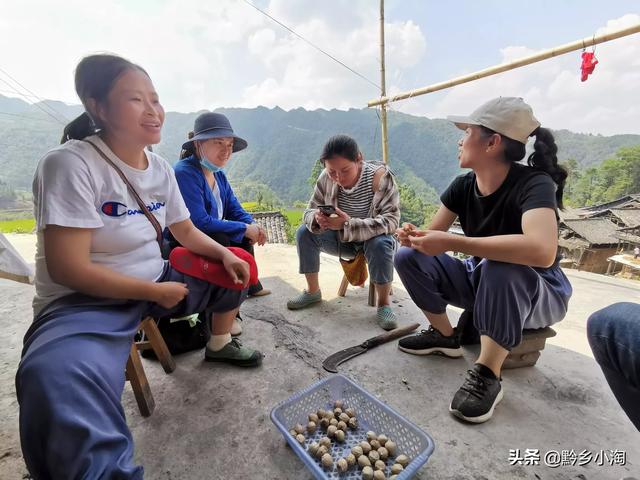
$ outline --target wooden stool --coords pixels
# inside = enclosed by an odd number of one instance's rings
[[[174,371],[176,367],[175,362],[164,341],[155,321],[152,317],[146,317],[142,321],[139,327],[139,331],[143,332],[142,340],[132,344],[130,353],[125,370],[126,378],[131,384],[138,407],[142,416],[148,417],[153,413],[155,406],[155,402],[139,355],[138,350],[153,349],[166,373],[170,373]]]
[[[369,280],[368,304],[370,306],[376,306],[376,296],[375,285]],[[347,277],[343,276],[340,286],[338,290],[338,296],[343,297],[346,295],[347,287],[348,289],[349,283]]]
[[[505,360],[502,369],[510,369],[531,366],[535,365],[545,346],[547,338],[555,337],[556,333],[551,327],[531,330],[524,330],[522,340],[520,344],[509,352],[509,354]]]

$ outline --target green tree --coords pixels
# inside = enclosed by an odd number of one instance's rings
[[[578,163],[575,159],[571,158],[565,162],[560,164],[567,170],[568,176],[565,184],[564,193],[565,202],[568,205],[573,206],[572,200],[575,191],[575,187],[579,180],[581,175],[580,169]]]
[[[307,178],[307,183],[312,189],[315,188],[315,187],[317,180],[321,173],[324,168],[324,167],[319,159],[315,161],[315,162],[310,175],[308,179]]]
[[[0,182],[0,208],[10,208],[14,207],[17,199],[17,195],[15,191],[7,184],[1,181]]]
[[[421,226],[424,224],[425,216],[425,204],[421,198],[417,196],[415,190],[410,186],[406,184],[400,184],[399,186],[400,200],[401,224],[406,222],[411,223],[417,226]]]
[[[428,204],[425,206],[424,213],[424,225],[425,227],[429,226],[439,208],[439,205],[433,204]]]
[[[565,190],[568,205],[578,207],[611,201],[630,193],[640,192],[640,145],[618,149],[615,157],[604,160],[598,167],[592,167],[581,173],[577,173],[574,180],[568,181],[569,188]]]
[[[238,199],[243,203],[250,202],[257,202],[257,211],[264,210],[273,210],[278,208],[283,205],[283,203],[280,198],[276,195],[270,187],[260,182],[247,181],[243,182],[238,182],[234,183],[234,191]]]

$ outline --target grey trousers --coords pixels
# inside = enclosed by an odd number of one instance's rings
[[[473,311],[474,324],[481,335],[487,335],[508,351],[521,342],[523,328],[534,329],[549,326],[563,319],[566,313],[572,288],[567,278],[557,265],[545,269],[475,258],[470,258],[463,261],[445,254],[429,256],[407,247],[401,247],[394,257],[396,270],[409,294],[418,307],[430,313],[444,313],[447,305],[451,305]]]

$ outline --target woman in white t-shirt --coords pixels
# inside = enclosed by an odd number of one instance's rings
[[[36,258],[36,295],[34,301],[34,322],[25,337],[23,354],[16,381],[20,413],[21,444],[27,466],[33,478],[142,478],[143,468],[133,464],[133,443],[120,402],[125,380],[125,366],[133,338],[142,316],[177,317],[205,310],[211,321],[211,337],[205,351],[205,359],[252,367],[261,364],[262,353],[243,346],[228,333],[248,289],[226,289],[175,271],[162,259],[156,231],[119,174],[118,167],[160,225],[167,228],[189,251],[220,261],[231,278],[247,287],[250,266],[194,227],[175,180],[173,169],[160,157],[146,150],[144,146],[158,143],[165,114],[148,74],[140,67],[118,56],[95,55],[84,58],[76,68],[75,85],[86,111],[64,129],[63,144],[47,153],[38,165],[33,184],[38,239]]]

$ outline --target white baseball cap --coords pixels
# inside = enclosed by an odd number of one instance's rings
[[[470,125],[481,125],[505,136],[521,143],[526,144],[528,138],[536,128],[540,127],[540,123],[534,116],[531,107],[527,104],[519,97],[498,97],[483,104],[467,116],[448,116],[446,119],[451,121],[459,128],[464,130]]]

